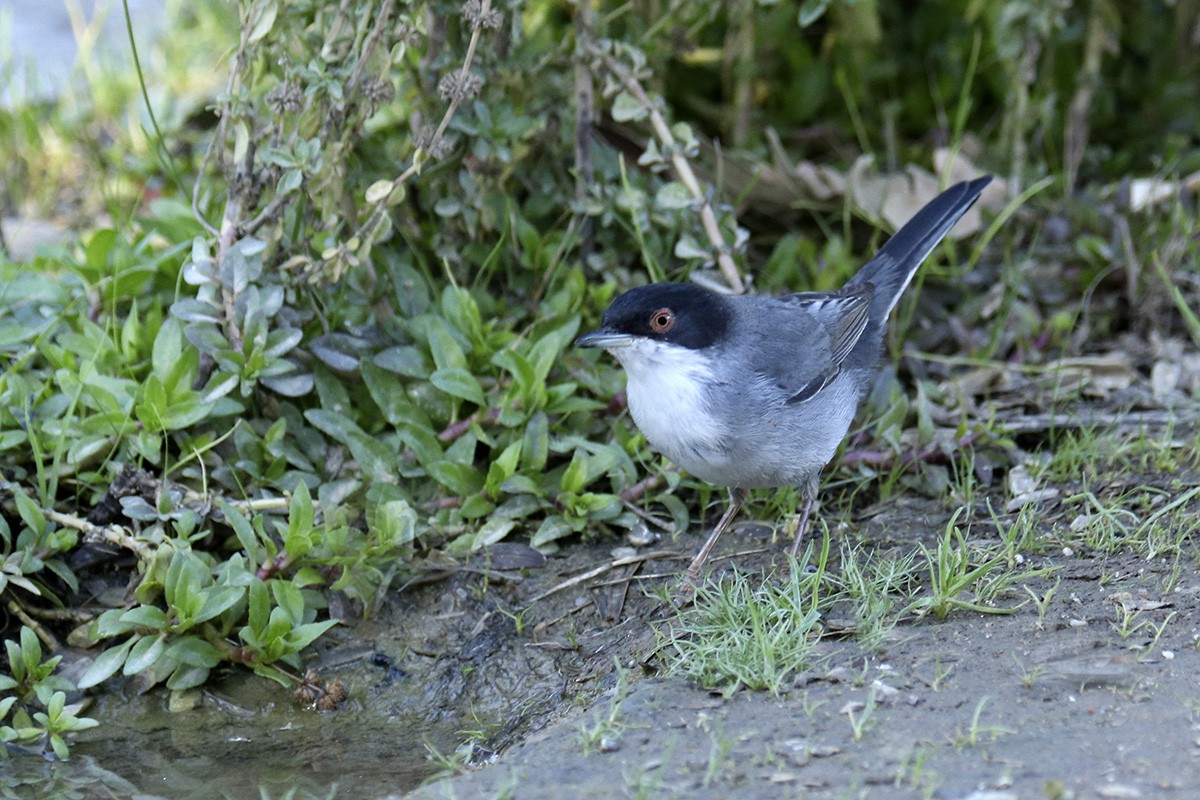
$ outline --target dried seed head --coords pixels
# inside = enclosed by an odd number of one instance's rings
[[[499,29],[503,19],[503,15],[499,10],[490,7],[485,11],[481,0],[466,0],[461,9],[461,17],[474,28],[484,28],[494,30]]]
[[[454,143],[449,137],[443,136],[435,141],[436,125],[422,125],[414,136],[414,144],[419,148],[426,150],[434,160],[443,158],[452,150]]]
[[[422,36],[422,32],[416,24],[411,19],[405,18],[401,18],[396,25],[395,34],[396,41],[411,47],[420,43]]]
[[[459,72],[452,72],[443,76],[439,82],[438,87],[439,94],[443,100],[460,102],[478,95],[483,85],[483,79],[477,75],[470,73],[464,75]]]
[[[377,77],[371,77],[363,81],[361,89],[367,108],[368,116],[373,115],[380,105],[390,102],[394,97],[394,89],[390,82]]]
[[[286,112],[295,112],[301,108],[303,97],[303,91],[297,82],[289,80],[278,84],[269,91],[265,98],[268,105],[278,116]]]

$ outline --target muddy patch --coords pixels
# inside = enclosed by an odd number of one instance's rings
[[[1199,696],[1200,581],[1192,574],[1177,582],[1176,564],[1128,558],[1095,563],[1061,560],[1059,574],[1034,592],[1059,584],[1043,616],[1030,604],[1009,617],[959,613],[942,622],[924,621],[897,627],[887,645],[870,652],[854,641],[822,640],[819,668],[798,675],[779,697],[743,691],[727,698],[703,691],[682,679],[631,676],[595,703],[530,736],[489,767],[428,785],[411,796],[421,798],[454,797],[810,797],[1079,798],[1193,797],[1200,784],[1197,703]],[[1131,627],[1123,608],[1141,609]]]
[[[193,709],[171,714],[164,692],[138,695],[133,684],[102,697],[90,711],[103,725],[80,739],[70,763],[46,765],[19,758],[7,779],[21,797],[50,797],[75,784],[105,787],[105,796],[258,798],[264,796],[364,798],[395,797],[751,797],[1082,798],[1193,797],[1200,786],[1200,581],[1190,538],[1169,554],[1112,556],[1062,544],[1075,511],[1061,507],[1038,515],[1039,548],[1013,571],[1045,570],[1008,587],[994,602],[1017,611],[1005,617],[955,609],[944,622],[911,614],[870,643],[855,635],[853,615],[836,604],[824,613],[810,668],[789,678],[779,693],[738,691],[726,696],[665,675],[658,643],[677,611],[661,599],[699,544],[700,532],[635,548],[614,540],[573,546],[545,560],[508,544],[464,565],[425,563],[377,617],[329,636],[310,666],[325,680],[339,680],[350,689],[347,704],[332,713],[304,710],[290,692],[253,676],[233,672],[198,695]],[[834,525],[834,542],[857,539],[858,552],[900,556],[921,545],[932,552],[951,515],[942,504],[909,497],[861,511],[852,523]],[[785,547],[769,526],[747,524],[723,540],[712,562],[712,578],[736,569],[753,581],[778,580]],[[913,592],[928,593],[929,577],[917,571]],[[970,536],[999,535],[980,523]]]

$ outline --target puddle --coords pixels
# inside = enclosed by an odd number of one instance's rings
[[[196,708],[176,713],[168,711],[168,692],[158,689],[139,695],[131,682],[105,686],[85,713],[101,725],[74,738],[69,762],[51,764],[29,755],[14,757],[0,772],[0,796],[34,800],[59,797],[192,800],[241,800],[335,798],[352,800],[402,796],[442,768],[429,750],[450,757],[460,745],[473,741],[486,750],[503,749],[612,687],[614,664],[636,665],[638,653],[651,651],[655,637],[643,620],[653,617],[653,599],[621,586],[589,589],[570,577],[596,574],[597,565],[609,564],[608,546],[581,544],[539,566],[517,573],[461,571],[396,594],[376,618],[332,631],[308,665],[323,679],[343,682],[349,700],[336,712],[304,710],[288,690],[244,670],[229,671],[205,689]]]
[[[141,729],[108,725],[104,739],[80,742],[73,753],[94,759],[96,764],[122,777],[137,787],[139,794],[175,798],[244,798],[277,797],[292,791],[294,797],[374,798],[413,788],[437,769],[427,758],[426,742],[447,753],[454,749],[453,731],[438,732],[410,719],[387,718],[371,712],[299,713],[289,708],[236,720],[220,712],[194,712],[146,721],[160,723]]]
[[[186,800],[290,798],[376,798],[410,790],[439,769],[429,758],[428,745],[450,755],[461,738],[453,725],[430,724],[407,714],[390,714],[388,701],[369,708],[352,700],[338,712],[304,711],[292,701],[290,692],[260,678],[245,677],[234,687],[224,686],[206,695],[198,708],[182,713],[167,712],[165,692],[155,692],[143,697],[106,696],[86,712],[102,724],[76,738],[69,762],[49,763],[32,756],[13,757],[0,780],[0,795],[24,798],[95,797]]]

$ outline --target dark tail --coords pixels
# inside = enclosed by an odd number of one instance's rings
[[[988,175],[971,181],[959,183],[949,188],[925,206],[907,223],[889,239],[871,260],[850,280],[849,284],[871,283],[875,286],[870,317],[870,326],[882,326],[921,263],[976,200],[982,191],[993,179]]]

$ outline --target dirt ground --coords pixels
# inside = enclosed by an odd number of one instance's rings
[[[613,584],[623,570],[605,570],[611,545],[573,548],[516,583],[483,585],[484,576],[468,572],[408,596],[419,606],[435,595],[445,611],[437,618],[408,626],[403,637],[425,667],[410,663],[430,709],[474,710],[475,722],[493,720],[479,729],[474,761],[489,763],[427,784],[407,796],[415,798],[669,797],[890,798],[1192,798],[1200,796],[1200,588],[1194,552],[1149,561],[1135,556],[1098,557],[1066,550],[1037,558],[1034,565],[1055,570],[1023,583],[1040,598],[1055,589],[1041,616],[1032,601],[1005,617],[958,610],[941,623],[929,618],[904,620],[877,650],[832,633],[819,642],[817,666],[797,676],[780,695],[742,690],[724,698],[679,677],[657,677],[656,629],[672,612],[633,585]],[[911,502],[863,523],[857,535],[866,547],[932,546],[951,513],[935,503]],[[724,552],[742,551],[713,569],[765,570],[776,556],[766,528],[750,525],[723,540]],[[666,557],[640,563],[643,574],[678,571],[685,561]],[[700,542],[697,534],[659,545],[686,557]],[[1020,588],[999,603],[1016,607],[1030,596]],[[530,608],[516,621],[501,608]]]
[[[666,673],[662,642],[677,610],[652,589],[673,585],[702,540],[699,523],[688,534],[635,544],[613,538],[570,545],[547,559],[520,543],[501,543],[462,564],[426,562],[406,585],[393,587],[386,609],[365,623],[331,631],[311,665],[323,679],[343,681],[351,697],[342,709],[326,714],[303,711],[286,690],[238,670],[198,694],[185,714],[168,707],[165,693],[140,694],[134,684],[114,687],[88,712],[104,724],[80,738],[71,761],[46,765],[14,760],[27,774],[0,779],[18,797],[95,796],[131,798],[567,798],[937,798],[947,800],[1200,798],[1200,552],[1196,546],[1200,477],[1192,466],[1177,474],[1127,473],[1090,485],[1099,497],[1131,505],[1129,490],[1175,510],[1176,544],[1151,558],[1120,546],[1101,553],[1073,540],[1080,485],[1065,481],[1037,505],[1030,550],[1010,572],[1043,571],[1016,582],[991,602],[1015,612],[1003,616],[956,609],[943,621],[893,610],[899,622],[877,643],[854,637],[836,605],[823,613],[810,667],[788,679],[780,693],[740,690],[725,696]],[[933,552],[954,511],[953,504],[903,489],[884,502],[830,510],[833,543],[854,543],[859,553],[903,555],[923,546]],[[766,524],[745,522],[723,538],[711,562],[710,581],[738,571],[751,582],[776,581],[786,547]],[[1004,527],[1019,513],[1003,510],[1010,488],[998,482],[976,497],[968,542],[987,551],[1000,541],[985,506],[990,499]],[[916,570],[915,596],[929,594],[929,575]],[[834,545],[828,575],[837,576],[845,550]],[[1174,428],[1171,438],[1194,444],[1196,435]],[[1184,453],[1176,461],[1195,465],[1195,453]]]

